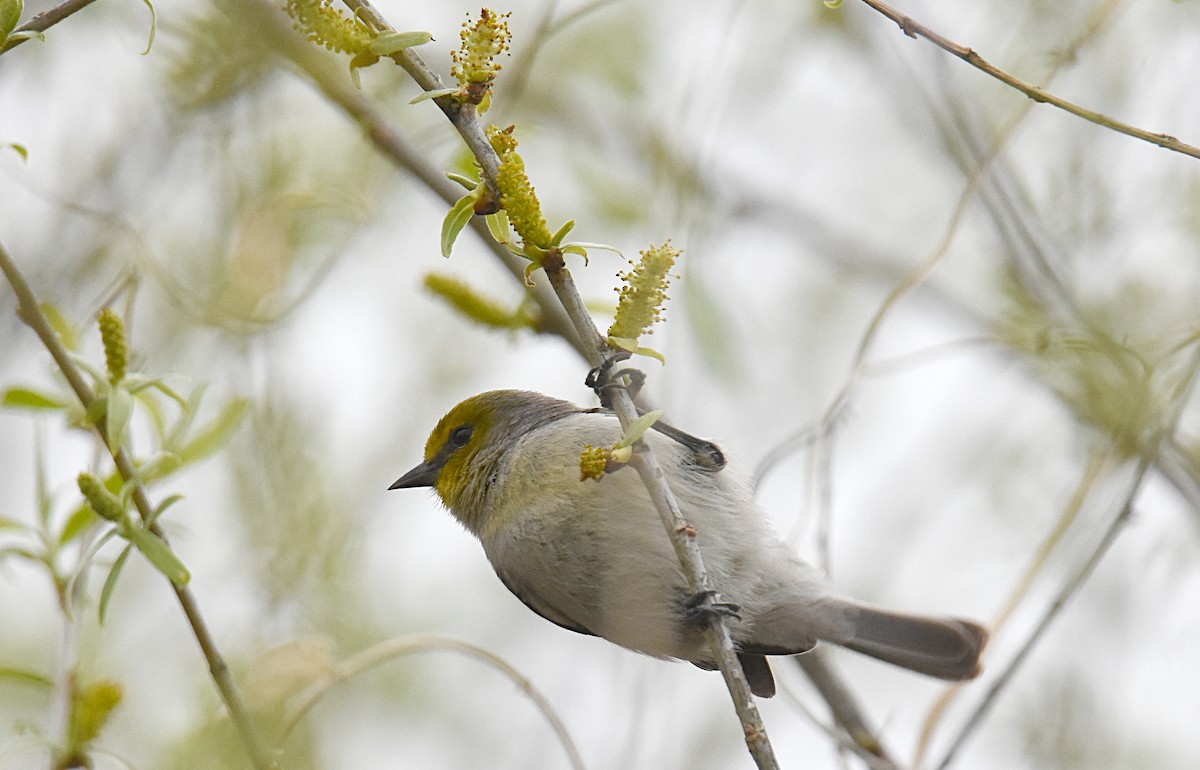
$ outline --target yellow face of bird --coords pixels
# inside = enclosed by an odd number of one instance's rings
[[[500,462],[505,452],[529,432],[580,410],[568,402],[529,391],[499,390],[479,394],[460,403],[441,419],[430,435],[426,443],[423,463],[411,470],[394,483],[391,488],[433,487],[451,512],[473,532],[479,533],[487,516],[486,503],[489,481],[500,472]]]
[[[495,407],[486,393],[469,398],[456,406],[442,418],[427,439],[424,456],[426,465],[440,467],[434,487],[446,506],[455,511],[475,471],[473,461],[484,444],[495,421]]]

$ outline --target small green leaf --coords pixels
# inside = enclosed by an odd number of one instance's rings
[[[622,437],[613,448],[630,447],[638,441],[650,427],[662,417],[665,411],[660,409],[652,411],[640,416],[634,421],[629,426]]]
[[[180,469],[184,464],[179,456],[170,452],[162,452],[138,467],[138,476],[145,485],[165,478]]]
[[[224,446],[241,424],[249,407],[248,399],[238,398],[230,401],[214,419],[199,429],[192,439],[177,449],[176,453],[185,465],[208,457]]]
[[[23,13],[23,0],[0,0],[0,43],[4,42],[17,26]]]
[[[16,409],[39,410],[58,410],[65,409],[70,403],[43,391],[19,386],[14,386],[5,390],[0,403],[3,407]]]
[[[632,353],[637,350],[639,339],[634,338],[607,336],[606,341],[613,347]]]
[[[609,251],[617,254],[623,256],[622,252],[615,247],[604,244],[588,242],[573,242],[563,246],[561,249],[564,253],[574,253],[587,257],[587,249],[597,249]]]
[[[0,562],[10,556],[22,558],[35,563],[41,564],[45,564],[45,557],[41,554],[24,547],[13,546],[0,548]]]
[[[557,232],[553,234],[551,241],[551,246],[556,247],[560,246],[565,238],[575,226],[576,221],[573,219],[567,221]]]
[[[157,15],[155,7],[150,0],[142,0],[148,8],[151,14],[151,25],[149,37],[146,49],[141,53],[148,56],[155,40],[157,27]]]
[[[0,516],[0,530],[11,529],[17,529],[24,530],[30,528],[26,524],[17,520],[4,516]]]
[[[512,241],[510,222],[506,211],[502,209],[494,213],[485,217],[486,223],[493,238],[499,243],[503,245],[509,245]]]
[[[66,545],[77,537],[93,523],[100,520],[89,505],[81,505],[75,509],[64,524],[58,539],[60,545]]]
[[[117,581],[124,568],[130,553],[133,549],[133,545],[126,545],[115,561],[105,580],[98,602],[98,622],[102,627],[104,624],[108,606]]]
[[[76,331],[63,314],[56,306],[48,302],[42,302],[38,306],[46,316],[50,324],[68,350],[75,351],[79,350],[78,336]]]
[[[114,388],[107,399],[107,405],[104,430],[109,445],[114,451],[121,446],[126,429],[132,417],[134,406],[133,396],[124,388],[119,386]]]
[[[32,39],[37,39],[44,42],[46,39],[45,33],[38,31],[32,30],[30,31],[17,32],[8,36],[3,43],[10,44],[23,40]]]
[[[6,143],[4,146],[12,149],[20,155],[25,162],[28,162],[29,154],[28,149],[23,144],[15,143]],[[4,36],[0,36],[0,41],[4,40]]]
[[[477,196],[473,191],[462,197],[452,206],[443,222],[441,234],[441,252],[444,257],[449,257],[455,240],[474,214],[474,206]]]
[[[665,357],[659,352],[653,349],[639,346],[634,350],[634,354],[657,359],[661,364],[666,364]]]
[[[155,507],[146,523],[148,525],[154,522],[170,507],[185,498],[182,494],[174,494],[169,496],[161,502]]]
[[[161,538],[139,525],[131,525],[123,529],[122,533],[147,559],[156,569],[178,586],[185,586],[190,581],[190,573],[179,558]]]
[[[431,99],[435,99],[457,93],[458,88],[444,88],[440,89],[434,89],[423,92],[416,97],[410,100],[410,104],[416,104],[423,101]]]
[[[392,31],[378,36],[372,40],[367,49],[371,54],[378,56],[390,56],[404,49],[425,44],[433,40],[433,36],[429,32],[415,31],[402,32]]]
[[[0,679],[37,686],[38,687],[48,692],[53,690],[54,686],[54,682],[51,678],[36,672],[4,666],[0,666]]]
[[[455,172],[446,172],[447,178],[458,183],[468,190],[473,192],[479,185],[479,180],[471,178]]]

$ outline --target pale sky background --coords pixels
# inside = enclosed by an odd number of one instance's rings
[[[297,74],[278,73],[234,99],[200,111],[179,106],[188,31],[234,59],[238,40],[196,30],[209,3],[159,3],[159,39],[144,57],[150,15],[141,3],[103,1],[0,59],[0,142],[27,146],[29,160],[0,147],[0,237],[38,292],[80,327],[91,361],[102,358],[91,319],[126,274],[140,275],[131,324],[138,368],[185,392],[205,383],[205,416],[236,394],[251,399],[251,415],[225,452],[151,489],[154,500],[184,494],[165,519],[217,641],[250,696],[287,684],[280,660],[301,680],[320,665],[405,634],[445,633],[491,649],[527,676],[559,712],[589,768],[752,768],[720,676],[638,655],[555,627],[525,609],[496,579],[476,542],[424,491],[387,492],[388,484],[419,461],[427,431],[459,399],[490,388],[530,388],[591,405],[583,363],[559,339],[485,330],[464,320],[420,287],[426,272],[448,272],[512,307],[522,291],[468,232],[447,262],[437,252],[443,203],[369,149],[360,132]],[[923,41],[913,41],[863,3],[608,3],[549,36],[532,64],[526,59],[542,17],[563,18],[579,3],[512,2],[513,52],[501,74],[490,121],[511,124],[552,227],[575,217],[577,239],[612,244],[628,255],[667,238],[686,250],[663,324],[648,341],[669,363],[645,362],[652,397],[679,427],[717,440],[746,472],[819,418],[846,381],[857,346],[889,290],[939,246],[965,185],[961,131],[986,144],[1027,100]],[[1106,439],[1055,393],[1065,371],[1005,343],[1006,273],[1036,242],[1074,298],[1119,339],[1168,371],[1185,360],[1166,353],[1198,328],[1200,164],[1037,105],[1010,138],[997,167],[1019,236],[1006,237],[993,210],[973,197],[945,259],[889,313],[831,445],[829,531],[833,580],[850,595],[898,609],[994,619]],[[1195,724],[1200,724],[1200,513],[1152,471],[1115,546],[1017,671],[953,766],[977,768],[1193,768]],[[284,767],[567,768],[551,730],[515,685],[473,659],[428,651],[335,686],[285,747]],[[98,743],[97,768],[225,767],[209,733],[221,712],[203,661],[165,581],[135,557],[99,629],[94,606],[106,570],[94,567],[76,623],[80,675],[121,681],[127,697]],[[1135,125],[1200,144],[1198,4],[1121,2],[1049,87],[1055,93]],[[901,10],[1029,81],[1041,82],[1101,2],[949,4],[906,2]],[[934,737],[937,760],[1069,576],[1083,563],[1130,490],[1132,462],[1104,473],[1013,619],[993,639],[983,677],[963,690]],[[74,477],[97,460],[92,442],[60,419],[0,410],[0,517],[34,522],[39,462],[62,518],[77,504]],[[0,666],[60,675],[63,623],[44,571],[11,559],[0,562]],[[901,767],[909,767],[919,729],[943,685],[840,651],[835,661]],[[782,660],[774,666],[784,694],[759,704],[783,768],[840,768],[833,745],[795,703],[828,717],[800,670]],[[436,169],[452,168],[459,149],[453,129],[397,67],[363,70],[364,92]],[[811,452],[797,450],[765,476],[759,498],[782,534],[815,559],[820,521]],[[0,678],[0,769],[47,766],[39,734],[53,729],[54,701],[43,691]],[[0,287],[0,387],[53,384],[49,357],[15,316],[15,297]],[[461,20],[478,5],[377,1],[393,25],[435,34],[419,53],[445,76]],[[270,230],[279,205],[312,237],[282,254],[254,240],[261,263],[240,263],[254,223]],[[622,259],[602,251],[571,268],[588,300],[610,305]],[[242,305],[231,275],[258,268],[268,290]],[[234,319],[230,308],[262,313],[295,303],[270,324]],[[1185,411],[1180,443],[1195,446],[1196,408]],[[510,89],[527,63],[531,77],[517,99]],[[139,422],[134,449],[152,444],[147,424]]]

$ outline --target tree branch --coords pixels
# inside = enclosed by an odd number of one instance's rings
[[[13,35],[26,32],[43,32],[94,2],[96,0],[67,0],[61,4],[36,15],[24,24],[13,30]],[[8,38],[0,48],[0,55],[24,43],[28,38],[24,37]]]
[[[1167,134],[1151,132],[1122,122],[1075,104],[1059,97],[1050,92],[1019,79],[989,62],[972,49],[952,41],[878,0],[861,0],[865,4],[896,23],[904,34],[912,38],[922,37],[988,75],[1023,93],[1036,102],[1047,103],[1095,124],[1141,140],[1169,150],[1200,159],[1200,148],[1184,143]]]

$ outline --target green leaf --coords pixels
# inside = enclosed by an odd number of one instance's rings
[[[185,465],[208,457],[223,447],[240,426],[248,410],[249,404],[248,399],[238,398],[228,402],[217,416],[197,431],[192,439],[174,451]]]
[[[455,240],[474,214],[474,206],[477,196],[474,191],[459,199],[451,208],[443,222],[441,234],[441,252],[444,257],[449,257]]]
[[[8,547],[0,548],[0,562],[10,556],[16,556],[38,564],[44,564],[45,560],[44,556],[27,548],[16,546],[10,546]]]
[[[461,185],[466,189],[473,192],[479,185],[479,180],[471,178],[455,172],[447,172],[446,174],[447,178]]]
[[[100,520],[90,506],[85,504],[76,508],[64,524],[58,539],[61,546],[65,545],[74,539],[92,524]]]
[[[132,417],[134,406],[133,396],[124,388],[119,386],[114,388],[107,399],[107,405],[104,430],[109,446],[115,451],[120,447],[127,427]]]
[[[32,31],[17,32],[10,35],[4,40],[4,44],[10,44],[18,41],[36,38],[44,42],[47,38],[43,32],[30,30]]]
[[[561,249],[564,253],[572,253],[581,255],[587,257],[587,249],[597,249],[609,251],[617,254],[623,256],[622,252],[615,247],[604,244],[588,242],[573,242],[563,246]]]
[[[378,56],[390,56],[404,49],[425,44],[433,40],[433,36],[429,32],[417,31],[407,31],[403,32],[393,31],[378,36],[372,40],[367,49],[371,54]]]
[[[157,505],[151,514],[147,522],[147,525],[154,522],[171,506],[185,498],[182,494],[174,494],[169,496]]]
[[[487,215],[485,220],[492,236],[497,242],[503,245],[507,245],[511,243],[512,239],[510,222],[506,211],[502,209],[493,214]]]
[[[649,412],[639,417],[631,423],[620,440],[616,443],[615,448],[630,447],[638,441],[650,427],[662,417],[665,411],[660,409]]]
[[[31,388],[16,386],[5,389],[0,405],[7,408],[35,410],[58,410],[65,409],[70,403],[51,394]]]
[[[423,101],[431,99],[436,99],[444,96],[448,96],[457,93],[458,88],[444,88],[440,89],[434,89],[423,92],[416,97],[410,100],[410,104],[416,104]]]
[[[117,581],[124,568],[130,553],[133,549],[133,545],[127,545],[121,552],[115,561],[112,568],[106,578],[99,597],[98,606],[98,622],[102,627],[104,624],[108,606]]]
[[[146,49],[141,53],[148,56],[155,40],[157,27],[157,15],[156,10],[151,0],[142,0],[148,8],[151,14],[151,25],[149,37]]]
[[[23,13],[23,0],[0,0],[0,42],[4,42],[17,26]]]
[[[143,484],[147,484],[164,479],[181,468],[183,463],[179,456],[170,452],[163,452],[138,467],[137,473]]]
[[[659,352],[653,349],[639,346],[633,351],[636,355],[640,355],[656,359],[662,364],[666,364],[665,356]]]
[[[4,146],[12,149],[20,155],[25,162],[28,162],[29,154],[28,149],[23,144],[15,143],[6,143]],[[0,36],[0,41],[4,40],[4,36]]]
[[[177,586],[184,586],[190,581],[190,573],[179,558],[161,538],[140,525],[131,525],[121,532],[147,559],[155,568]]]
[[[79,349],[78,335],[75,329],[56,306],[48,302],[41,302],[39,306],[52,327],[68,350],[75,351]]]
[[[20,521],[4,516],[0,516],[0,530],[9,529],[15,529],[24,530],[29,529],[28,525]]]
[[[576,221],[573,219],[567,221],[557,232],[553,234],[551,241],[551,246],[556,247],[560,246],[565,238],[575,226]]]
[[[53,690],[54,686],[54,682],[51,678],[36,672],[4,666],[0,666],[0,679],[20,683],[33,685],[45,690],[48,692]]]

